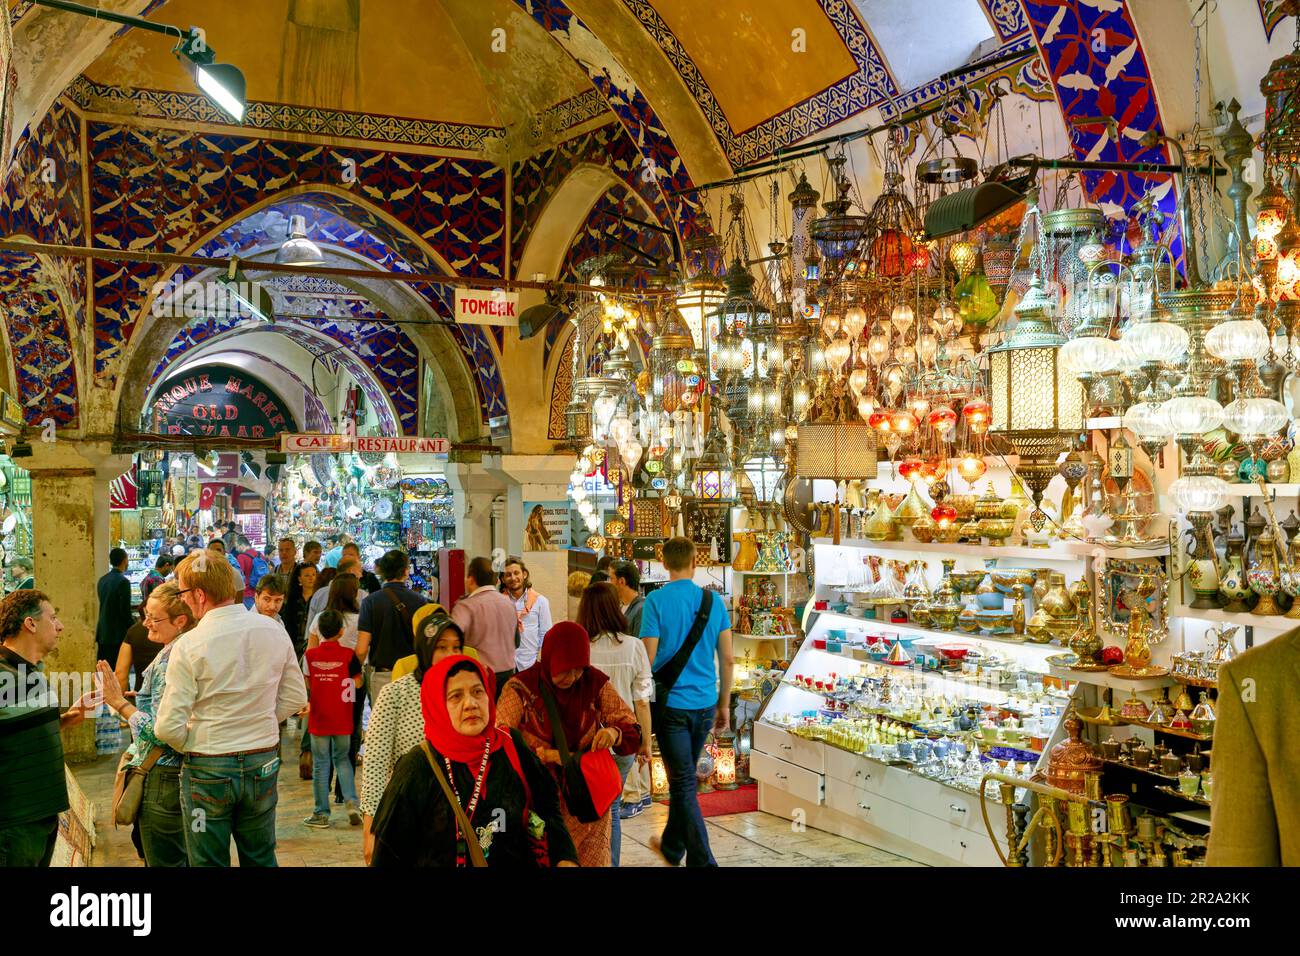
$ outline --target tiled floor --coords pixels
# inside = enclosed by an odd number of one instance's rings
[[[721,866],[914,866],[921,865],[882,850],[813,829],[795,833],[791,822],[759,811],[712,817],[706,821],[713,853]],[[296,746],[286,738],[286,758],[279,778],[280,796],[277,817],[278,861],[283,866],[362,866],[360,828],[350,827],[339,805],[329,830],[311,830],[301,823],[313,810],[310,782],[298,779]],[[79,784],[96,805],[98,838],[94,859],[97,866],[142,866],[131,842],[129,829],[114,829],[108,819],[116,757],[103,756],[91,763],[72,768]],[[667,806],[654,803],[649,810],[623,823],[622,860],[623,866],[667,866],[648,846],[650,838],[661,833],[667,817]]]

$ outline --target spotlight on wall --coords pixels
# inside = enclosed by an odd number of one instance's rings
[[[246,88],[245,79],[241,71],[232,65],[215,63],[215,53],[206,44],[204,33],[197,28],[191,26],[189,34],[183,37],[174,50],[181,62],[191,68],[197,85],[216,105],[237,122],[242,122],[246,108]]]

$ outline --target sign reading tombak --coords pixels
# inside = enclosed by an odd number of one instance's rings
[[[445,454],[451,451],[451,442],[446,438],[411,437],[353,436],[339,434],[281,433],[281,452],[292,453],[328,453],[345,451],[404,454]]]
[[[456,288],[454,299],[454,318],[456,322],[467,324],[483,324],[505,326],[517,326],[519,314],[519,294],[501,289],[484,290]]]

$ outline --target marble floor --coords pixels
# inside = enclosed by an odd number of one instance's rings
[[[919,866],[914,861],[819,830],[794,831],[790,821],[758,811],[711,817],[706,822],[713,852],[720,866],[778,866],[801,867],[834,866]],[[312,812],[311,782],[298,779],[295,743],[286,736],[284,750],[286,757],[279,779],[280,792],[277,819],[278,862],[283,866],[362,866],[360,828],[350,827],[340,805],[328,830],[309,829],[301,823]],[[114,829],[108,818],[116,756],[103,756],[92,762],[71,768],[80,785],[96,806],[97,842],[94,859],[95,866],[143,866],[131,842],[129,829]],[[622,866],[667,866],[649,847],[649,839],[661,832],[668,814],[666,805],[653,804],[649,810],[623,823]]]

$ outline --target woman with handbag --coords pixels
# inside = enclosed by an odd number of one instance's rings
[[[624,756],[638,753],[642,731],[631,709],[604,673],[591,666],[591,643],[587,631],[576,623],[566,621],[553,626],[544,638],[539,663],[515,675],[504,687],[498,706],[498,726],[519,731],[527,745],[551,771],[559,787],[565,824],[577,847],[580,866],[611,866],[611,827],[610,810],[622,790],[622,776],[609,750]]]
[[[426,673],[419,691],[424,718],[424,740],[397,761],[373,820],[373,866],[459,866],[528,867],[577,865],[577,855],[562,818],[553,782],[519,737],[495,726],[494,674],[479,662],[460,654],[443,658]]]
[[[112,668],[104,660],[97,663],[105,704],[129,723],[134,741],[123,755],[119,769],[113,809],[115,823],[138,825],[141,848],[147,867],[187,867],[184,821],[180,801],[180,774],[182,755],[153,736],[153,723],[166,686],[167,663],[175,640],[195,625],[189,609],[180,596],[178,583],[169,581],[153,589],[145,606],[144,622],[151,640],[164,646],[142,674],[134,703],[129,702]]]

